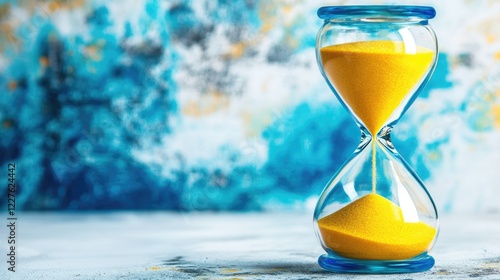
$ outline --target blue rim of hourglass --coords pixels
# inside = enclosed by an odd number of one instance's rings
[[[431,19],[435,17],[436,13],[435,8],[428,6],[418,6],[396,5],[348,5],[346,6],[327,6],[319,8],[317,14],[319,18],[327,20],[332,19],[345,18],[350,16],[385,17],[393,17],[410,18],[412,17],[422,19]]]
[[[433,257],[425,253],[416,257],[405,260],[384,261],[370,260],[361,260],[344,258],[334,254],[323,254],[318,259],[318,264],[326,270],[339,273],[373,274],[384,274],[407,273],[413,273],[426,271],[433,267],[435,263],[435,261]]]

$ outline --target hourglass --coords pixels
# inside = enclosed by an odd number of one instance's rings
[[[408,109],[433,72],[437,58],[437,39],[427,21],[435,16],[435,11],[432,7],[416,6],[329,6],[318,9],[318,16],[325,21],[317,36],[316,52],[319,68],[330,87],[344,107],[351,113],[361,130],[361,140],[356,150],[325,187],[315,208],[314,221],[316,233],[327,254],[320,256],[318,262],[324,269],[337,272],[362,273],[399,273],[425,271],[434,266],[434,260],[428,253],[438,236],[438,216],[433,200],[421,180],[397,152],[390,139],[391,131],[404,112]]]

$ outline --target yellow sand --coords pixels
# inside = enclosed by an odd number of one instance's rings
[[[431,50],[419,46],[407,47],[401,42],[387,41],[365,41],[341,44],[320,48],[321,59],[325,73],[342,98],[364,124],[372,135],[377,134],[403,100],[419,82],[430,67],[434,55]]]
[[[372,167],[372,192],[375,193],[376,193],[376,169],[376,141],[372,141],[371,150],[372,148],[372,161],[371,159]]]
[[[320,233],[325,245],[339,255],[348,258],[371,260],[399,260],[411,258],[425,252],[431,244],[436,234],[436,229],[422,222],[410,223],[404,223],[401,208],[389,200],[377,194],[371,193],[357,200],[318,221]]]

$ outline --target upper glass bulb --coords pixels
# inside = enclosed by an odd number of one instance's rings
[[[435,13],[421,7],[395,6],[343,6],[339,7],[323,7],[317,14],[326,21],[317,35],[317,60],[323,74],[334,92],[345,107],[353,114],[359,125],[367,129],[371,135],[376,135],[384,126],[394,124],[411,104],[419,88],[429,76],[435,65],[437,50],[437,42],[433,31],[427,24],[428,19],[434,17]]]

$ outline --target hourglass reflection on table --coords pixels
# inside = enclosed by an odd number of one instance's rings
[[[325,21],[317,36],[316,52],[319,68],[330,87],[344,107],[351,113],[361,130],[361,140],[356,150],[325,187],[316,206],[314,220],[316,232],[322,246],[327,253],[319,257],[319,265],[330,271],[354,273],[400,273],[426,271],[434,265],[434,259],[427,254],[434,244],[438,234],[438,216],[433,200],[420,179],[398,153],[391,142],[390,134],[393,127],[415,99],[419,91],[429,79],[435,67],[438,49],[435,35],[427,21],[435,16],[435,11],[432,7],[416,6],[389,6],[335,6],[323,7],[318,10],[318,16]]]

